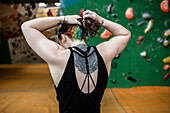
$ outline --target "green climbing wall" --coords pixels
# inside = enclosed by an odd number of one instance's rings
[[[166,48],[163,47],[163,44],[160,44],[157,40],[158,37],[165,38],[162,34],[162,32],[170,27],[170,13],[164,13],[160,8],[160,4],[162,0],[155,0],[151,3],[150,0],[130,0],[115,0],[83,0],[73,5],[69,6],[64,9],[64,15],[68,15],[79,14],[80,9],[85,8],[91,10],[103,17],[114,22],[116,22],[122,25],[131,31],[132,35],[130,40],[128,44],[125,49],[121,53],[121,58],[112,60],[112,63],[117,63],[117,67],[115,68],[112,67],[110,75],[108,84],[107,88],[118,87],[122,87],[124,88],[136,86],[170,86],[170,78],[163,80],[163,78],[170,70],[164,70],[163,68],[165,64],[162,60],[166,57],[170,55],[170,45]],[[146,34],[144,32],[145,28],[147,27],[148,21],[143,19],[142,16],[143,12],[148,12],[154,20],[153,26],[151,30]],[[101,39],[99,35],[95,37],[90,39],[87,42],[88,45],[96,45],[106,40]],[[134,20],[128,20],[125,16],[125,12],[128,7],[132,7],[134,11]],[[137,45],[135,41],[138,41],[138,36],[141,35],[145,37],[143,41],[141,46]],[[107,13],[107,10],[110,3],[114,4],[111,15]],[[142,58],[139,54],[146,49],[147,52],[147,58]],[[125,78],[130,76],[139,81],[133,82],[129,80],[125,80]],[[139,26],[136,24],[142,21],[145,21],[145,25]],[[150,62],[146,62],[148,57],[152,59]],[[116,18],[112,16],[113,13],[118,15]],[[100,31],[100,35],[104,31],[104,27]],[[132,27],[127,24],[132,23],[133,25]],[[125,73],[125,76],[122,76],[122,73]],[[66,0],[65,3],[70,4]],[[111,80],[116,81],[116,82],[109,81]]]

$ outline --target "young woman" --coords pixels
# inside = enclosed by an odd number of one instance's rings
[[[54,82],[57,95],[57,99],[59,102],[59,107],[60,113],[100,113],[100,103],[108,82],[108,77],[110,73],[111,67],[111,63],[112,59],[122,51],[126,46],[132,34],[125,28],[119,24],[116,23],[103,18],[96,14],[97,13],[87,10],[83,13],[83,18],[77,15],[72,15],[56,17],[47,17],[35,19],[26,22],[22,24],[22,30],[28,44],[40,57],[46,61],[48,65]],[[86,45],[86,41],[87,37],[91,37],[95,35],[97,30],[101,26],[110,31],[110,32],[115,36],[109,40],[92,47]],[[59,25],[58,39],[60,44],[58,44],[48,39],[40,32],[56,26]]]

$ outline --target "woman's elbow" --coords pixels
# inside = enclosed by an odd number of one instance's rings
[[[21,30],[23,31],[24,30],[28,27],[28,23],[26,22],[24,22],[21,26]]]
[[[128,29],[127,34],[127,36],[130,40],[131,36],[131,33]]]

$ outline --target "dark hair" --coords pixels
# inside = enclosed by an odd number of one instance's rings
[[[83,20],[84,19],[80,18],[77,20],[80,21],[81,25],[79,25],[82,30],[82,34],[85,34],[88,38],[92,38],[93,37],[97,34],[98,34],[98,30],[100,30],[101,26],[99,22],[94,20],[90,18],[87,18]],[[70,35],[69,32],[71,31],[72,27],[78,25],[76,24],[69,24],[63,23],[59,26],[58,35],[58,39],[61,39],[61,34],[65,34]],[[85,40],[86,42],[86,39]]]

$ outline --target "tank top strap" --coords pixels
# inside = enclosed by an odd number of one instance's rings
[[[71,47],[67,48],[70,49],[71,53],[73,53],[73,51]]]
[[[87,57],[91,55],[88,55],[89,50],[90,51],[90,48],[92,48],[89,46],[87,47],[87,51],[83,51],[80,48],[77,47],[72,47],[75,48],[77,51],[75,51],[73,50],[74,52],[76,52],[78,55],[82,57]],[[77,52],[78,50],[80,53]],[[80,53],[82,53],[80,54]],[[82,55],[81,54],[82,54]],[[84,55],[84,56],[83,56]]]
[[[97,55],[100,56],[100,55],[96,47],[97,46],[91,46],[94,48]]]

